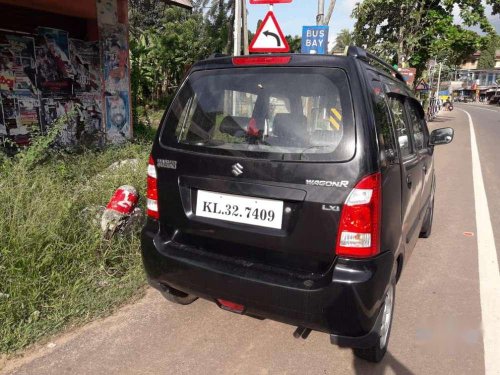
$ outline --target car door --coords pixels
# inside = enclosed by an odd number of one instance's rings
[[[419,229],[420,199],[422,192],[422,173],[421,160],[419,155],[416,151],[414,145],[405,102],[407,97],[400,94],[401,90],[391,90],[391,86],[385,86],[389,89],[388,96],[389,105],[398,143],[399,151],[401,159],[401,197],[402,233],[405,249],[408,257],[418,239]]]
[[[420,199],[420,218],[422,219],[431,197],[433,180],[433,165],[432,150],[429,146],[429,134],[424,115],[419,103],[414,98],[408,98],[405,102],[411,128],[411,134],[416,153],[417,153],[420,160],[420,166],[422,170],[422,189]]]

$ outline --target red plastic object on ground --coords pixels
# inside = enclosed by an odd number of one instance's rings
[[[131,186],[125,185],[118,188],[113,195],[111,199],[106,207],[106,210],[112,210],[124,215],[130,215],[135,207],[138,201],[138,194],[135,188]]]

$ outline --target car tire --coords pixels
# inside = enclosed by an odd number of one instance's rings
[[[422,226],[419,237],[422,238],[429,238],[432,232],[432,228],[434,212],[434,196],[433,196],[430,204],[427,210],[425,218],[423,223]]]
[[[353,348],[353,352],[355,356],[368,362],[379,363],[384,357],[386,353],[389,341],[392,325],[394,309],[396,281],[394,277],[387,291],[384,302],[383,310],[382,314],[383,314],[382,318],[379,324],[378,331],[380,335],[375,343],[372,347],[364,348]]]
[[[198,299],[198,297],[183,292],[165,285],[161,285],[161,292],[162,294],[167,300],[176,304],[183,305],[188,305],[192,303],[196,300]]]

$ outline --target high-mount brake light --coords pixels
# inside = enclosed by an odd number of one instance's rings
[[[232,61],[234,65],[283,65],[288,64],[291,60],[291,56],[268,56],[270,57],[262,56],[257,57],[233,57]]]
[[[149,158],[147,173],[147,215],[154,219],[159,219],[158,202],[157,176],[154,160],[151,155]]]
[[[343,207],[338,231],[336,251],[336,255],[357,258],[370,257],[376,255],[380,252],[380,232],[381,210],[381,176],[379,172],[365,177],[354,188],[349,195]]]

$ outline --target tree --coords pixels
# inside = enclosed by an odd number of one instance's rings
[[[349,29],[342,29],[337,36],[333,51],[338,52],[342,52],[346,49],[345,48],[353,44],[353,36]]]
[[[478,61],[478,69],[494,69],[496,61],[495,60],[497,47],[500,41],[500,36],[493,32],[488,38],[485,48],[481,50],[481,55]]]
[[[153,101],[157,103],[172,95],[184,76],[186,69],[196,61],[206,58],[215,51],[218,46],[222,45],[225,41],[220,39],[220,35],[214,35],[210,23],[203,13],[196,12],[192,13],[176,7],[167,7],[163,14],[158,15],[161,21],[154,27],[148,27],[143,25],[135,25],[136,33],[131,33],[130,45],[131,57],[131,83],[135,104],[145,104]]]
[[[212,35],[213,39],[220,42],[225,41],[224,45],[218,47],[217,52],[229,54],[231,53],[233,44],[233,35],[235,15],[235,0],[196,0],[194,4],[196,12],[203,13],[204,9],[208,9],[206,16],[207,20],[211,27]]]
[[[290,52],[293,53],[300,53],[301,51],[302,38],[299,36],[294,36],[288,35],[287,34],[286,39],[290,47]]]
[[[386,59],[401,66],[408,62],[417,69],[417,75],[421,74],[428,60],[433,57],[440,59],[447,58],[450,65],[456,65],[483,45],[483,38],[476,33],[454,23],[453,10],[457,8],[465,26],[479,26],[485,33],[491,33],[493,29],[486,16],[483,4],[478,0],[394,0],[390,1],[380,0],[367,0],[357,4],[352,15],[357,19],[354,32],[356,44],[365,46]]]

